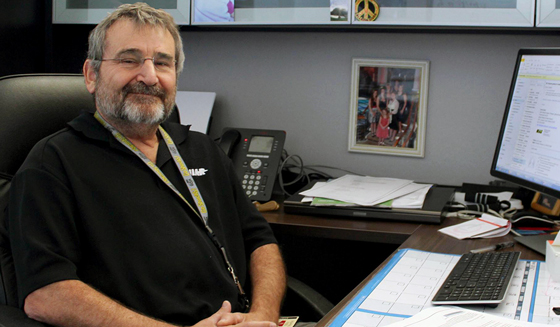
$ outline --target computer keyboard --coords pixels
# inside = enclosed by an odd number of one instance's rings
[[[432,300],[432,304],[485,304],[494,306],[497,305],[504,299],[520,256],[520,252],[488,252],[486,253],[473,253],[463,254]]]

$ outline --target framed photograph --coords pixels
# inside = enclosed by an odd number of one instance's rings
[[[429,69],[429,61],[384,60],[378,59],[353,59],[352,68],[349,127],[349,151],[379,154],[418,157],[424,157]]]
[[[127,3],[134,3],[138,0],[133,1],[121,0],[98,0],[94,1],[86,0],[53,0],[53,23],[58,24],[97,24],[112,11],[122,4]],[[188,25],[190,20],[190,0],[144,0],[144,2],[155,8],[163,9],[168,12],[174,17],[175,21],[178,25]]]
[[[512,27],[534,27],[535,19],[535,0],[456,0],[436,1],[414,0],[405,1],[383,0],[353,0],[352,11],[352,24],[405,25],[460,26],[489,26]]]
[[[536,23],[536,27],[560,27],[560,0],[537,0]]]

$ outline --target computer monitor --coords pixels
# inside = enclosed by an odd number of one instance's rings
[[[560,48],[528,48],[519,51],[503,119],[491,169],[491,175],[541,193],[554,199],[560,199]]]

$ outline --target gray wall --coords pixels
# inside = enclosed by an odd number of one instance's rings
[[[420,182],[459,185],[463,182],[486,183],[494,179],[489,171],[513,71],[517,50],[522,47],[560,46],[560,37],[556,35],[523,35],[481,33],[477,34],[348,32],[212,31],[189,31],[181,33],[185,43],[186,59],[185,70],[180,79],[179,90],[218,92],[210,135],[218,137],[223,127],[236,127],[282,129],[287,132],[286,149],[288,153],[301,156],[306,165],[325,165],[338,167],[367,175],[412,179]],[[405,59],[430,61],[429,89],[425,157],[417,158],[348,152],[349,108],[352,58]],[[336,175],[343,173],[330,171]]]

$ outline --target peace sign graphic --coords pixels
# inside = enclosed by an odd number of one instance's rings
[[[379,14],[379,7],[375,0],[356,0],[355,3],[356,13],[355,15],[357,20],[362,21],[372,21],[376,20]]]

